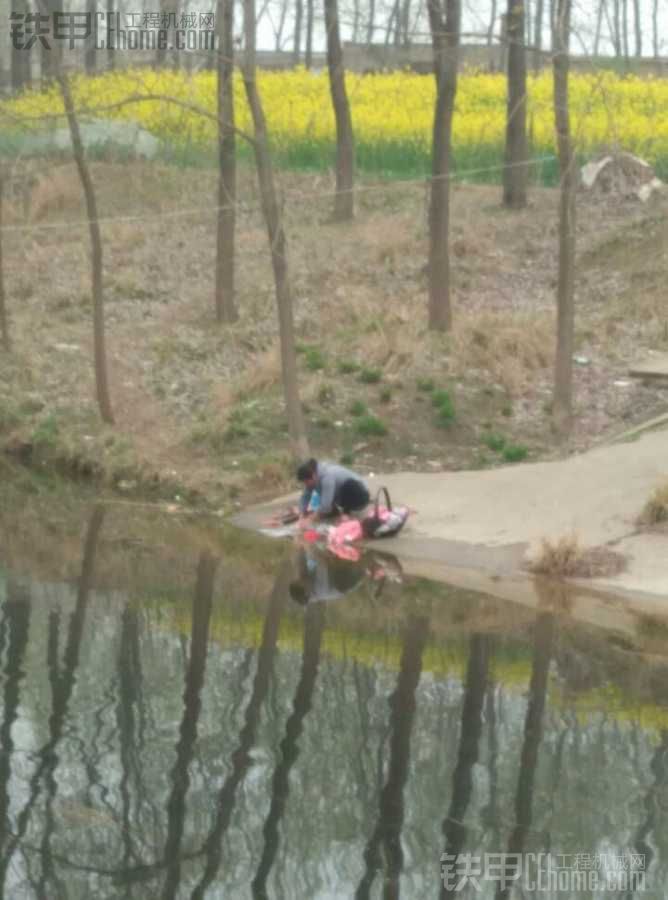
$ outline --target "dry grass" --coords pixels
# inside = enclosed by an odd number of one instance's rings
[[[590,578],[616,575],[625,569],[626,561],[624,557],[606,547],[583,548],[576,534],[564,535],[554,542],[542,538],[540,554],[527,567],[534,574],[563,578]]]
[[[486,370],[497,383],[501,384],[510,395],[516,395],[536,373],[550,366],[554,351],[554,332],[553,317],[550,313],[531,314],[506,312],[501,313],[489,312],[474,313],[462,318],[454,327],[452,349],[452,361],[458,371],[466,371],[471,368]]]
[[[638,518],[637,523],[642,526],[652,526],[662,524],[668,521],[668,480],[663,484],[658,486],[647,501],[643,509]]]

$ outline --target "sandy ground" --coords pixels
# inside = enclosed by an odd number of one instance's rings
[[[370,485],[386,484],[395,503],[409,505],[416,511],[401,534],[382,545],[397,556],[408,574],[421,575],[538,607],[561,592],[562,600],[578,618],[601,625],[624,627],[624,619],[634,612],[668,616],[668,533],[639,531],[635,520],[655,487],[668,477],[668,428],[622,443],[605,446],[563,460],[510,466],[492,470],[426,474],[411,473],[367,473]],[[583,547],[606,546],[627,557],[626,570],[618,575],[571,582],[566,587],[530,577],[525,566],[540,547],[542,537],[554,540],[574,533]],[[238,524],[252,528],[291,498],[284,497],[266,505],[251,508],[235,518]]]

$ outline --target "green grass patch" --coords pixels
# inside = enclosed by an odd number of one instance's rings
[[[456,418],[456,413],[453,399],[449,391],[441,389],[432,392],[432,403],[436,410],[436,424],[440,427],[448,428]]]
[[[496,433],[491,433],[484,436],[483,442],[487,448],[494,452],[501,453],[506,446],[506,440],[504,436]]]
[[[349,410],[350,414],[356,417],[364,416],[367,412],[367,406],[363,401],[359,400],[354,400],[350,405]]]
[[[504,447],[502,454],[504,461],[511,463],[519,462],[525,460],[529,453],[528,448],[524,445],[512,445],[512,444]]]
[[[322,351],[316,347],[309,347],[304,352],[305,366],[311,371],[316,371],[324,369],[326,365],[326,360]]]
[[[365,367],[360,370],[358,377],[359,381],[366,384],[371,384],[378,383],[382,378],[382,371],[378,369]]]
[[[370,414],[359,417],[355,424],[355,430],[359,435],[367,437],[380,437],[386,435],[388,430],[385,424],[380,419]]]
[[[340,374],[352,374],[358,371],[360,367],[359,364],[352,360],[340,360],[337,364],[337,369]]]

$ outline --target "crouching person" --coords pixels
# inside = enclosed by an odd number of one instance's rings
[[[300,516],[303,520],[307,517],[312,520],[328,519],[341,514],[360,512],[366,508],[370,499],[368,488],[364,480],[353,471],[337,464],[326,462],[319,462],[312,458],[298,466],[297,480],[305,486],[299,505]],[[317,494],[317,506],[313,508],[312,499]]]

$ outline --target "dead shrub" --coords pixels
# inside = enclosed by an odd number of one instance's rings
[[[240,400],[273,387],[280,383],[281,371],[280,353],[278,345],[274,345],[272,348],[257,355],[234,383],[233,392],[235,400]]]
[[[552,364],[554,337],[553,316],[545,313],[535,315],[482,312],[463,317],[453,335],[453,361],[460,370],[476,368],[485,370],[512,395],[522,388],[537,372],[548,368]]]
[[[663,484],[658,486],[647,501],[636,522],[642,526],[652,526],[662,524],[668,522],[668,480]]]
[[[534,574],[562,578],[590,578],[617,575],[626,567],[626,561],[624,556],[603,546],[585,548],[581,546],[577,534],[564,535],[555,542],[542,538],[540,553],[527,567]]]
[[[34,223],[45,219],[54,212],[60,215],[70,212],[81,212],[83,207],[81,185],[74,163],[48,169],[48,176],[39,177],[36,182],[31,194],[30,203],[29,220]]]

